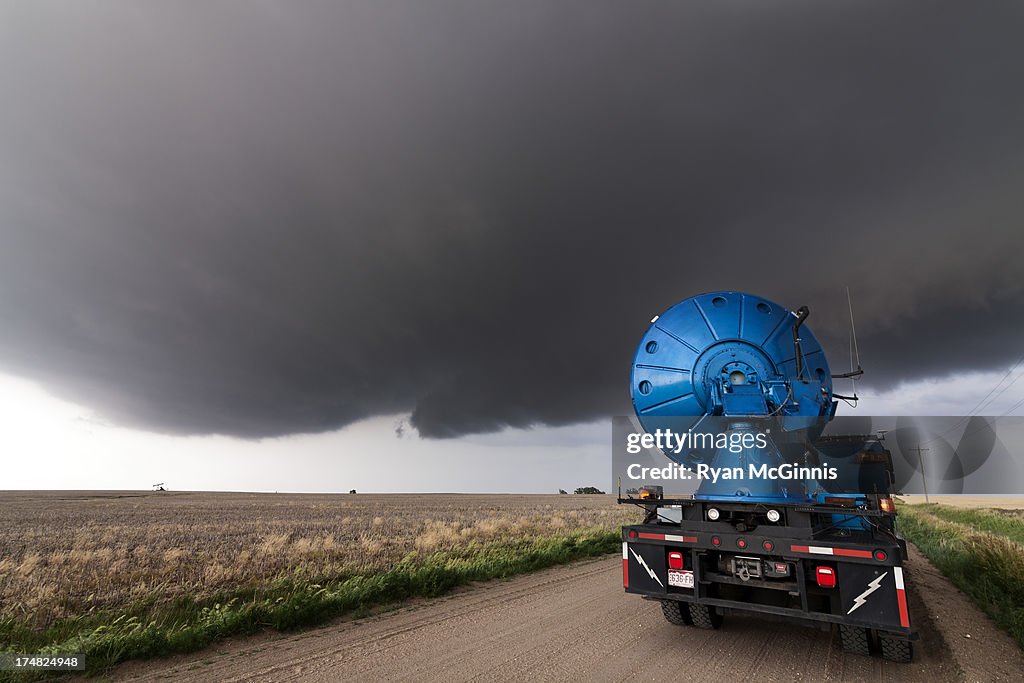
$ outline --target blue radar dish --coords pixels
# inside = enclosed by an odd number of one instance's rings
[[[772,301],[748,293],[725,291],[698,295],[677,303],[651,322],[634,355],[630,379],[633,407],[642,426],[648,433],[670,425],[676,432],[693,427],[705,416],[780,416],[794,425],[822,424],[834,414],[831,372],[824,351],[812,331],[802,323],[807,309],[795,313]]]

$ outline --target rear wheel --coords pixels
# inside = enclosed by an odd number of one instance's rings
[[[870,655],[869,633],[866,628],[849,625],[840,625],[840,631],[842,646],[845,651],[863,655]]]
[[[689,603],[689,614],[693,625],[702,629],[719,629],[723,622],[723,616],[717,612],[714,607],[693,603]]]
[[[675,625],[686,626],[692,625],[689,611],[683,603],[673,600],[661,600],[661,608],[664,616],[667,621]]]
[[[880,634],[879,640],[881,645],[882,655],[884,659],[898,663],[911,663],[913,656],[913,645],[911,641],[897,639]]]

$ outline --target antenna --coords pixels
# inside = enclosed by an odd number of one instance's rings
[[[846,292],[850,317],[851,327],[851,333],[853,345],[853,351],[856,355],[857,369],[860,370],[861,368],[859,353],[859,349],[856,336],[855,325],[851,296],[849,286],[846,286]]]
[[[848,339],[850,354],[850,373],[853,373],[855,368],[854,361],[854,352],[853,331],[851,325],[851,330]],[[851,377],[853,392],[856,396],[856,377]]]
[[[853,391],[853,396],[844,396],[833,392],[833,396],[845,400],[851,405],[856,407],[856,403],[859,399],[856,390],[856,378],[863,374],[863,371],[860,363],[859,348],[856,335],[855,326],[850,289],[846,285],[846,294],[850,317],[850,358],[851,368],[849,372],[838,374],[833,374],[831,379],[851,379]],[[856,356],[856,367],[854,370],[854,359]],[[854,400],[854,404],[849,402]]]

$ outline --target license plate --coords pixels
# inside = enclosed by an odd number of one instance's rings
[[[670,570],[668,572],[668,582],[670,586],[685,588],[694,588],[694,583],[693,572],[690,570]]]

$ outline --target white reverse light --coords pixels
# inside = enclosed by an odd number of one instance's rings
[[[774,509],[770,509],[767,513],[767,518],[770,522],[775,523],[779,521],[781,517],[780,512]]]
[[[719,510],[715,508],[709,508],[707,511],[707,516],[709,520],[714,521],[718,520],[720,516]]]

